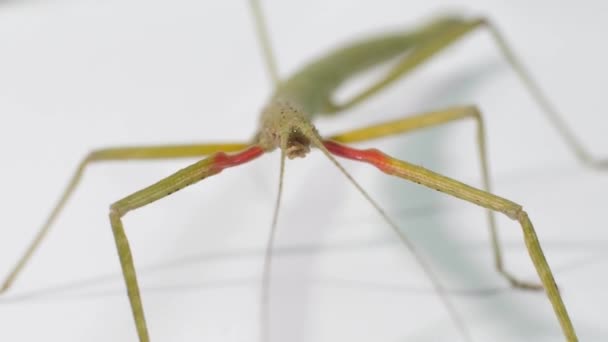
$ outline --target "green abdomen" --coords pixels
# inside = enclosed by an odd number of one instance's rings
[[[337,50],[309,64],[284,81],[275,92],[275,96],[291,101],[298,105],[310,116],[325,112],[329,107],[332,94],[345,81],[359,73],[389,60],[403,53],[414,45],[413,34],[392,34],[361,41]]]

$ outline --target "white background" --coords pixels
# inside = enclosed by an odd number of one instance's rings
[[[246,1],[55,1],[0,1],[0,209],[0,275],[7,274],[48,213],[80,159],[91,149],[111,145],[174,143],[241,140],[252,137],[259,109],[272,91],[264,70]],[[582,341],[606,341],[606,250],[608,234],[604,216],[608,174],[588,169],[577,163],[497,51],[487,33],[478,32],[377,97],[343,117],[319,120],[320,132],[329,133],[454,104],[479,103],[487,121],[491,167],[497,193],[525,205],[534,223]],[[272,293],[272,341],[454,341],[461,338],[423,273],[370,206],[318,152],[288,164]],[[274,154],[227,172],[126,216],[125,222],[138,267],[149,329],[154,341],[257,341],[258,294],[262,249],[270,221],[277,181],[278,156]],[[599,1],[505,1],[308,1],[263,1],[283,76],[335,45],[367,33],[408,28],[444,10],[491,16],[592,154],[607,157],[605,87],[608,81],[606,43],[608,3]],[[137,340],[107,217],[108,204],[188,164],[184,160],[164,162],[109,163],[92,166],[49,237],[9,293],[0,298],[0,341],[133,341]],[[494,272],[482,209],[380,174],[370,167],[346,162],[346,166],[412,238],[440,276],[476,341],[561,341],[559,326],[544,295],[513,290]],[[480,184],[471,122],[366,144],[475,185]],[[516,223],[499,218],[508,268],[524,279],[536,280]],[[474,291],[496,289],[485,297]]]

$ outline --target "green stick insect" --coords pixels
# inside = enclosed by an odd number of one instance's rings
[[[605,167],[607,162],[592,159],[561,119],[510,48],[496,27],[486,19],[449,16],[436,19],[414,30],[387,34],[356,42],[329,53],[285,78],[279,75],[268,37],[259,1],[252,0],[251,4],[268,71],[276,89],[261,113],[260,124],[254,139],[244,142],[216,144],[123,147],[94,150],[82,161],[60,200],[29,247],[3,283],[0,292],[8,290],[37,249],[77,185],[87,165],[95,162],[115,160],[143,160],[199,157],[203,159],[145,188],[115,202],[110,207],[109,218],[119,257],[139,340],[145,342],[150,340],[131,250],[123,226],[123,219],[126,214],[230,168],[250,162],[264,154],[279,149],[281,154],[280,177],[274,214],[266,252],[261,301],[261,341],[268,341],[268,282],[271,271],[271,259],[281,199],[285,160],[306,156],[312,147],[318,149],[340,170],[398,235],[432,282],[453,322],[465,340],[472,341],[471,335],[432,269],[395,223],[343,167],[338,158],[345,158],[368,163],[386,174],[416,183],[488,209],[487,214],[497,270],[513,287],[534,290],[544,289],[559,321],[566,341],[577,341],[576,333],[527,213],[519,204],[492,194],[487,162],[483,114],[474,106],[459,106],[415,115],[322,138],[311,121],[316,115],[334,115],[356,106],[405,76],[471,33],[481,30],[490,32],[500,50],[549,119],[581,161],[595,167]],[[477,189],[419,166],[395,158],[376,149],[361,150],[347,145],[441,125],[460,120],[473,120],[477,125],[478,154],[482,165],[483,188]],[[521,281],[503,267],[501,247],[496,234],[495,212],[503,214],[517,223],[522,230],[529,254],[542,284]],[[356,75],[395,58],[399,60],[387,74],[353,97],[338,104],[332,99],[336,89]]]

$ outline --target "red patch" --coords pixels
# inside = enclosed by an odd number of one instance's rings
[[[212,169],[217,172],[219,172],[226,168],[237,166],[248,162],[262,155],[264,151],[261,147],[257,146],[252,146],[240,152],[233,154],[227,154],[223,152],[219,152],[213,156],[212,165]]]
[[[385,173],[390,173],[392,169],[390,161],[392,159],[377,149],[370,149],[362,150],[353,148],[339,144],[333,141],[324,141],[323,143],[328,150],[333,154],[337,156],[349,159],[366,162],[375,166]]]

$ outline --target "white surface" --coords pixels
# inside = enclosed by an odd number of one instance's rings
[[[109,145],[248,139],[254,131],[257,113],[270,91],[245,1],[59,1],[10,1],[0,4],[0,133],[1,175],[0,276],[7,273],[43,221],[80,158],[93,148]],[[497,192],[524,205],[532,217],[582,342],[608,340],[605,322],[607,278],[605,274],[608,238],[604,215],[608,174],[588,170],[577,164],[497,52],[487,33],[478,33],[347,116],[319,122],[320,132],[332,132],[452,104],[478,103],[486,114],[492,170]],[[272,294],[272,341],[454,341],[460,338],[422,272],[373,211],[327,161],[314,152],[307,159],[289,162]],[[214,178],[129,215],[125,222],[138,267],[148,324],[154,341],[256,341],[261,250],[269,224],[275,194],[278,157],[274,155]],[[605,43],[607,2],[600,1],[535,1],[407,1],[264,1],[282,75],[336,44],[365,33],[410,26],[447,7],[468,13],[491,15],[585,144],[596,156],[607,156],[605,98],[607,51]],[[107,218],[108,204],[186,165],[187,161],[94,165],[47,240],[9,293],[0,298],[0,341],[136,341],[136,337]],[[476,341],[561,341],[560,330],[544,295],[510,290],[493,269],[482,210],[382,175],[369,167],[346,163],[347,167],[400,224],[423,251],[450,290],[501,289],[497,295],[453,296],[453,300]],[[480,182],[471,124],[462,124],[368,144],[478,186]],[[527,279],[536,279],[516,224],[499,218],[509,270]]]

